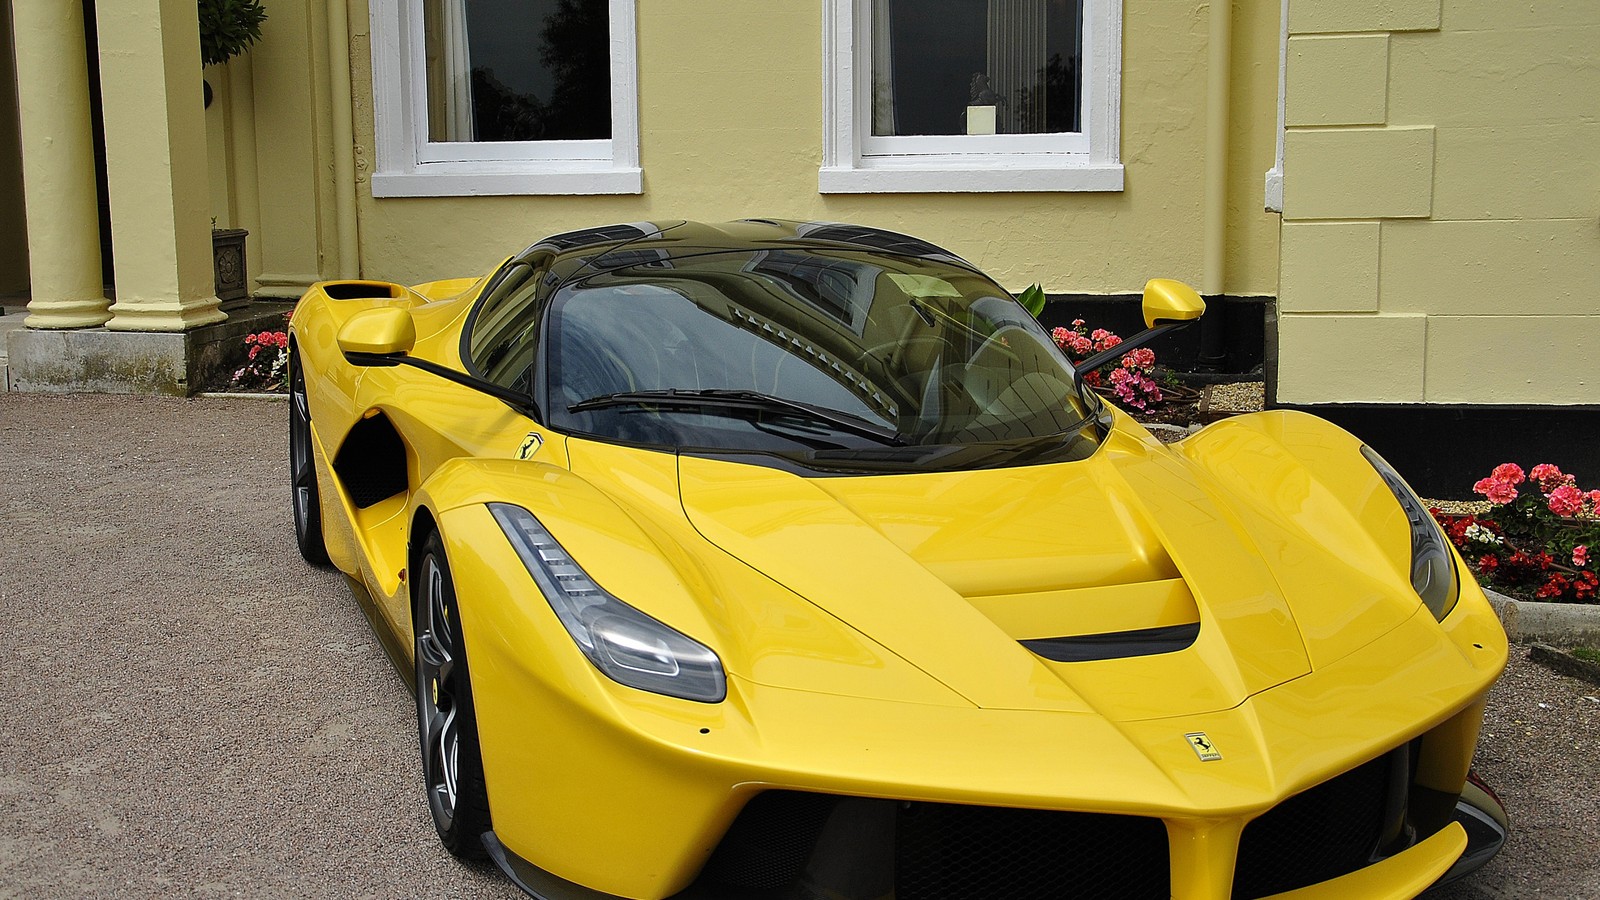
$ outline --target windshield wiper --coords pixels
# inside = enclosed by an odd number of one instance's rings
[[[898,446],[906,442],[895,430],[874,424],[847,413],[755,391],[720,389],[681,390],[680,389],[617,392],[589,398],[569,406],[568,411],[574,413],[617,406],[652,405],[793,415],[829,425],[839,430],[871,439],[883,444]]]

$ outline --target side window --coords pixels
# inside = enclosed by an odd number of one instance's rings
[[[430,196],[639,193],[643,185],[638,163],[636,0],[370,0],[377,163],[372,182],[374,196]]]
[[[537,270],[525,263],[514,263],[509,266],[483,300],[475,316],[470,345],[470,355],[474,365],[484,378],[497,384],[531,391],[532,363],[536,348],[536,333],[540,311]]]

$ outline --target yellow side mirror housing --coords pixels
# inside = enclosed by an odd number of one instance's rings
[[[1183,282],[1172,279],[1150,279],[1144,288],[1142,305],[1144,320],[1147,327],[1155,327],[1159,321],[1178,322],[1194,321],[1205,313],[1205,302],[1193,288]]]
[[[336,338],[339,348],[344,354],[407,355],[414,346],[417,337],[411,314],[405,309],[394,307],[383,307],[356,312],[340,329]]]

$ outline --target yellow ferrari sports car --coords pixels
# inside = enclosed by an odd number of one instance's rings
[[[1234,417],[1167,446],[1082,384],[1095,359],[1074,366],[1021,304],[965,260],[916,238],[861,226],[754,219],[717,225],[675,222],[616,225],[544,238],[484,276],[413,285],[341,280],[312,287],[290,325],[290,440],[295,533],[305,559],[344,571],[393,659],[415,687],[425,797],[443,845],[461,857],[488,855],[532,897],[925,900],[1060,898],[1408,898],[1484,864],[1505,840],[1505,811],[1470,769],[1486,695],[1507,660],[1506,637],[1482,592],[1404,480],[1360,440],[1313,416],[1275,411]],[[1146,330],[1116,353],[1199,318],[1203,302],[1181,282],[1153,280],[1144,292]]]

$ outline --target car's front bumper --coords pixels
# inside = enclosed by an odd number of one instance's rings
[[[1290,892],[1274,895],[1267,900],[1339,900],[1357,896],[1374,900],[1401,900],[1413,897],[1431,885],[1449,883],[1471,873],[1492,859],[1504,843],[1506,831],[1496,818],[1464,800],[1457,804],[1456,822],[1404,852],[1344,876]],[[493,832],[485,832],[481,839],[490,857],[511,881],[531,897],[541,900],[624,900],[616,895],[604,894],[555,876],[506,849]],[[728,895],[714,887],[696,884],[673,896],[672,900],[721,900]]]
[[[719,704],[692,703],[623,688],[605,679],[583,658],[537,592],[471,599],[469,590],[490,590],[521,564],[507,547],[488,540],[449,546],[463,609],[494,828],[508,871],[551,872],[561,881],[522,881],[536,894],[558,899],[561,884],[582,883],[593,893],[567,896],[667,898],[692,887],[748,802],[769,791],[899,803],[1048,811],[1159,821],[1172,898],[1222,900],[1230,896],[1244,828],[1294,796],[1408,746],[1415,785],[1453,802],[1470,766],[1485,695],[1505,660],[1504,635],[1481,596],[1466,596],[1442,628],[1424,611],[1346,657],[1226,710],[1177,718],[1117,722],[1095,714],[878,701],[765,686],[730,675],[728,700]],[[1468,843],[1462,828],[1450,825],[1424,831],[1425,840],[1376,864],[1347,867],[1333,877],[1362,886],[1358,893],[1299,895],[1411,897],[1451,869]],[[1221,760],[1203,761],[1185,737],[1203,731],[1222,753]]]

